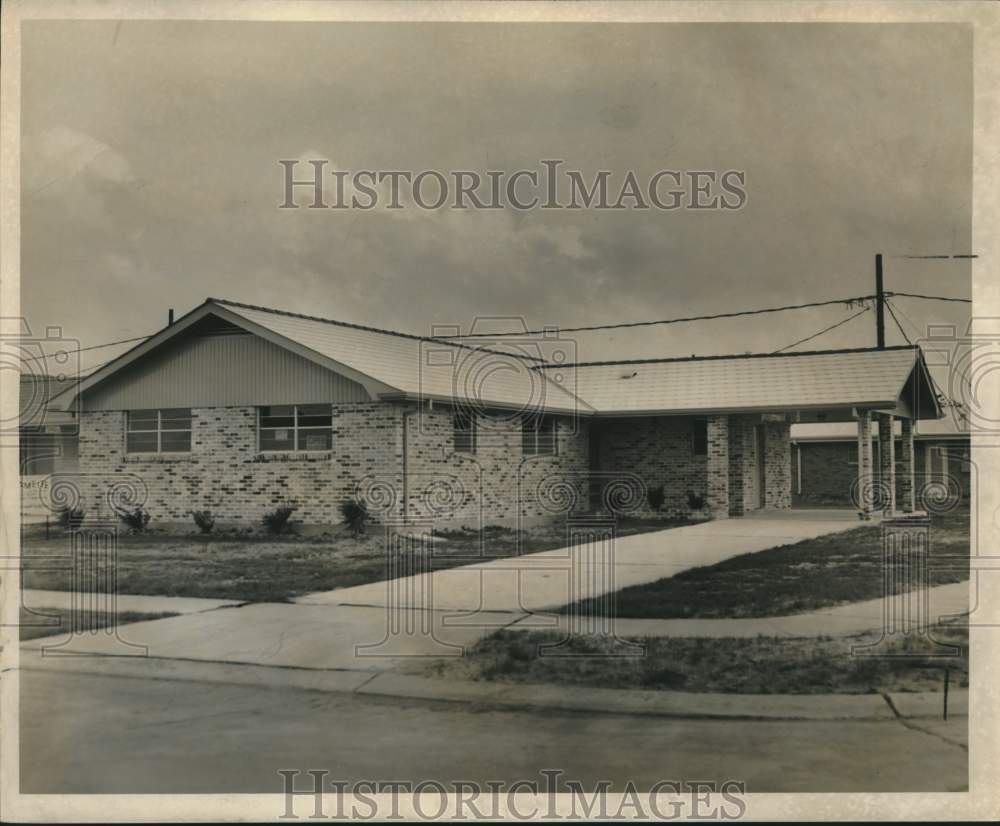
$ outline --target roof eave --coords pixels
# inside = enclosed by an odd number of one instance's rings
[[[116,358],[72,387],[51,398],[50,402],[58,400],[52,409],[66,411],[74,409],[80,396],[94,386],[104,381],[181,333],[206,316],[215,315],[281,347],[357,382],[364,387],[373,400],[382,394],[399,390],[326,356],[252,321],[223,305],[209,299],[174,322]]]

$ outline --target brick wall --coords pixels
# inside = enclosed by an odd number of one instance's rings
[[[295,521],[307,524],[339,524],[339,503],[358,494],[359,483],[374,512],[399,517],[405,496],[412,519],[433,518],[437,524],[512,524],[520,518],[534,519],[590,509],[590,428],[600,427],[599,487],[624,478],[618,489],[625,510],[639,514],[651,512],[644,491],[663,484],[666,500],[661,514],[689,514],[688,490],[709,501],[709,463],[713,458],[716,499],[726,505],[730,489],[752,507],[746,487],[730,477],[730,438],[746,439],[746,430],[732,438],[727,416],[709,418],[709,456],[694,454],[694,418],[656,417],[597,422],[567,417],[557,420],[557,455],[524,455],[520,418],[502,413],[479,418],[476,453],[456,453],[451,409],[442,406],[429,410],[388,403],[349,403],[333,405],[333,449],[324,453],[258,453],[255,407],[193,408],[191,454],[124,455],[124,413],[100,411],[80,415],[80,468],[85,484],[83,507],[90,515],[110,517],[103,494],[111,480],[136,478],[147,493],[146,507],[156,522],[191,523],[191,510],[211,510],[219,523],[259,524],[263,515],[282,505],[296,506]],[[767,507],[788,507],[790,477],[787,424],[768,424],[766,440]],[[407,482],[403,483],[403,428],[407,431]]]
[[[729,416],[729,439],[730,477],[729,481],[730,501],[729,513],[735,517],[758,507],[757,480],[759,472],[757,468],[757,447],[754,429],[755,422],[745,417]]]
[[[295,521],[307,524],[340,523],[339,504],[361,493],[375,515],[399,517],[406,497],[411,518],[433,518],[438,524],[461,523],[472,525],[517,521],[519,499],[523,517],[555,515],[568,506],[587,509],[588,447],[586,422],[558,421],[557,456],[523,456],[520,420],[507,415],[480,419],[477,450],[474,454],[455,453],[451,409],[411,410],[407,417],[407,485],[402,484],[404,407],[387,402],[333,405],[333,450],[320,453],[258,453],[255,407],[192,408],[192,450],[189,455],[124,455],[124,412],[89,412],[81,415],[81,472],[85,481],[83,506],[90,515],[109,516],[104,493],[113,480],[136,477],[149,496],[145,506],[156,522],[191,522],[191,510],[211,510],[219,523],[259,524],[263,515],[282,505],[296,505]]]
[[[339,503],[355,495],[355,484],[369,473],[396,471],[401,457],[400,409],[388,404],[364,403],[333,406],[333,449],[329,452],[261,454],[257,451],[257,415],[255,407],[192,408],[192,450],[190,454],[164,455],[124,455],[124,413],[117,411],[89,412],[80,416],[80,468],[84,482],[84,507],[90,515],[110,516],[102,493],[116,476],[137,477],[149,494],[146,506],[154,521],[189,522],[191,510],[210,509],[220,523],[259,524],[263,515],[282,505],[296,505],[295,521],[320,524],[340,522]]]
[[[782,422],[765,422],[764,427],[764,509],[786,509],[791,507],[791,473],[790,424]]]
[[[687,494],[689,490],[702,497],[708,497],[707,456],[693,454],[693,437],[694,419],[681,417],[643,417],[600,422],[600,468],[605,472],[623,472],[635,474],[647,489],[663,485],[665,495],[665,502],[661,512],[672,515],[686,515],[690,510]],[[649,513],[648,501],[639,511]]]
[[[465,524],[475,527],[492,523],[513,524],[521,517],[530,520],[588,509],[588,440],[589,422],[569,417],[557,418],[557,450],[555,455],[526,456],[523,451],[521,420],[515,413],[477,416],[476,452],[455,452],[452,409],[442,406],[429,411],[425,408],[411,414],[408,429],[408,494],[411,518],[426,518],[431,515],[439,522]]]

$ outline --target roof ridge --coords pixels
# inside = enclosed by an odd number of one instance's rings
[[[478,347],[467,344],[429,336],[424,336],[333,319],[310,315],[291,311],[212,297],[207,297],[206,303],[210,302],[226,306],[255,310],[329,324],[358,330],[422,341],[432,342],[480,352],[488,352],[536,362],[546,363],[544,359],[527,355],[515,353],[508,353],[487,347]]]
[[[919,350],[919,345],[894,345],[885,347],[849,348],[808,351],[802,351],[790,353],[753,353],[695,356],[664,357],[658,358],[585,362],[554,364],[545,363],[537,365],[534,369],[561,369],[596,366],[607,366],[679,362],[780,357],[793,357],[819,355],[877,352],[882,351]]]

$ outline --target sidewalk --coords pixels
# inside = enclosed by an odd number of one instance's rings
[[[136,595],[116,595],[114,602],[116,612],[192,614],[222,608],[239,606],[246,603],[234,600],[227,600],[185,597]],[[84,593],[76,594],[72,592],[35,589],[23,589],[21,593],[21,604],[24,609],[39,611],[46,609],[71,609],[75,596],[78,605],[89,610],[100,611],[107,610],[107,594]]]
[[[807,613],[779,617],[719,619],[662,619],[616,618],[613,624],[615,634],[623,639],[636,639],[644,637],[704,638],[807,637],[830,636],[848,637],[883,628],[888,607],[884,598],[870,600]],[[963,615],[970,610],[970,582],[961,582],[931,588],[928,592],[930,623],[934,623],[941,617]],[[568,633],[569,615],[546,616],[528,615],[507,626],[506,630],[521,631],[559,630]]]

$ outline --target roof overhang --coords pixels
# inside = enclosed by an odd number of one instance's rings
[[[373,400],[385,394],[400,391],[333,359],[326,357],[303,345],[253,322],[219,304],[209,300],[180,318],[171,325],[158,332],[71,387],[50,399],[50,408],[57,410],[77,410],[80,396],[125,368],[159,348],[207,316],[214,315],[317,364],[340,374],[362,385]]]

